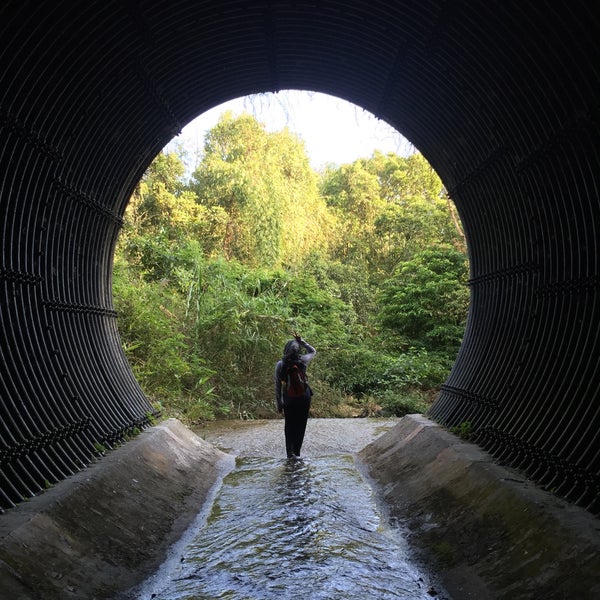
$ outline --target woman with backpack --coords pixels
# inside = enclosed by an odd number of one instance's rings
[[[299,458],[309,414],[312,393],[306,374],[307,367],[316,354],[316,350],[296,333],[294,333],[294,339],[288,341],[285,345],[282,358],[277,362],[275,373],[275,393],[278,412],[283,412],[285,420],[284,430],[285,434],[286,452],[288,458]]]

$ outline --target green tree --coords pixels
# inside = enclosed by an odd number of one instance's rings
[[[371,158],[358,160],[351,164],[338,167],[331,167],[323,174],[321,190],[328,204],[338,217],[339,233],[333,258],[352,262],[363,261],[377,281],[389,276],[400,263],[434,243],[447,243],[464,250],[463,232],[457,228],[458,218],[439,178],[421,154],[416,154],[406,157],[376,152]]]
[[[329,226],[330,219],[324,203],[318,194],[317,179],[308,162],[303,143],[286,129],[276,133],[269,133],[252,116],[245,114],[235,118],[231,113],[225,113],[214,128],[207,134],[203,158],[193,175],[192,187],[204,207],[220,207],[227,212],[227,222],[222,242],[222,253],[226,258],[238,260],[250,266],[296,264],[313,249],[326,247],[329,237],[324,230]]]
[[[333,258],[347,262],[352,261],[366,262],[370,251],[370,247],[375,231],[375,222],[378,215],[383,206],[381,201],[379,183],[376,176],[367,169],[364,161],[359,160],[353,163],[336,168],[330,168],[324,174],[321,186],[321,192],[325,198],[328,205],[335,215],[339,224],[338,231],[335,240],[337,245],[333,252]]]
[[[119,240],[120,250],[126,253],[130,262],[138,267],[148,281],[169,279],[184,255],[189,254],[185,248],[195,244],[193,240],[200,241],[201,251],[207,255],[211,254],[224,232],[227,215],[221,207],[207,207],[200,205],[194,192],[187,188],[183,181],[184,165],[175,153],[161,154],[157,156],[136,188],[126,210],[124,228]]]
[[[373,243],[374,265],[385,275],[389,275],[402,261],[410,259],[412,255],[434,244],[449,244],[464,252],[464,237],[461,230],[456,227],[458,220],[453,205],[449,199],[441,181],[433,169],[420,153],[416,153],[407,157],[376,152],[373,157],[367,164],[369,169],[377,175],[385,207],[377,216]]]
[[[469,293],[466,284],[468,276],[468,268],[466,256],[452,247],[440,245],[417,253],[412,259],[401,264],[391,277],[383,284],[379,297],[379,306],[378,319],[381,325],[396,336],[398,348],[407,348],[411,346],[420,346],[426,349],[443,351],[451,354],[457,351],[464,332],[469,300]]]

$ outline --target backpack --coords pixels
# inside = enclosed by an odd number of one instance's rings
[[[285,366],[285,375],[283,379],[284,385],[284,392],[287,397],[292,398],[304,398],[306,395],[307,382],[306,377],[306,367],[302,361],[295,361]]]

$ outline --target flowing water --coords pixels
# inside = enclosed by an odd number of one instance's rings
[[[135,593],[137,600],[179,600],[214,599],[257,600],[306,598],[312,600],[388,599],[429,600],[434,596],[440,599],[449,597],[414,560],[399,527],[391,525],[381,509],[370,485],[357,468],[351,454],[338,454],[292,461],[262,457],[238,457],[235,468],[225,477],[209,512],[201,518],[172,558]]]

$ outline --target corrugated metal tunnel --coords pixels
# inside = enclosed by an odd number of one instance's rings
[[[0,8],[0,411],[0,507],[8,508],[90,463],[99,444],[109,446],[148,425],[151,408],[132,375],[120,346],[111,294],[112,254],[126,203],[137,181],[158,151],[193,118],[222,101],[252,93],[294,88],[321,91],[352,101],[392,124],[422,152],[441,177],[458,208],[467,235],[472,271],[472,301],[465,338],[454,368],[432,410],[432,416],[448,427],[470,421],[481,446],[558,494],[596,513],[600,511],[599,293],[600,149],[598,137],[600,28],[595,3],[579,0],[568,3],[464,1],[306,1],[180,0],[52,2],[4,1]]]

